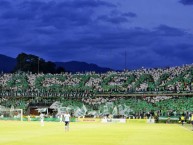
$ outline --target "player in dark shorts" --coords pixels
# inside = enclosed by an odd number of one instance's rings
[[[65,126],[69,126],[69,121],[65,121]]]
[[[182,115],[181,118],[181,124],[184,125],[185,119],[184,115]]]
[[[64,119],[65,127],[65,131],[69,131],[69,125],[70,119],[70,115],[67,111],[64,115]]]

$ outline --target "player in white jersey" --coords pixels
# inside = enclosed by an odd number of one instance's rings
[[[44,114],[42,113],[41,112],[40,117],[41,126],[44,126]]]
[[[60,118],[60,122],[63,122],[63,114],[62,114],[58,117]]]
[[[64,115],[64,119],[65,127],[65,131],[69,131],[69,125],[70,119],[70,115],[67,111]]]

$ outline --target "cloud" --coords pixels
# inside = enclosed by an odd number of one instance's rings
[[[159,57],[162,57],[165,62],[169,64],[175,65],[179,65],[192,63],[193,54],[192,52],[193,48],[193,44],[187,43],[178,43],[180,44],[166,45],[166,44],[158,46],[155,48],[154,49],[155,54]],[[175,60],[174,62],[171,60]],[[166,61],[167,60],[169,61]]]
[[[65,7],[78,8],[82,8],[89,7],[91,8],[103,6],[106,7],[115,7],[117,6],[111,3],[100,0],[77,0],[79,1],[75,0],[68,0],[63,2],[62,3],[61,1],[60,6]]]
[[[172,27],[165,25],[161,25],[155,28],[155,29],[160,35],[167,36],[181,36],[185,34],[184,30],[178,28]]]
[[[11,6],[10,2],[9,2],[5,0],[1,0],[0,3],[0,8],[2,9],[6,9],[11,7]]]
[[[108,2],[103,1],[99,0],[91,0],[93,1],[87,0],[82,0],[76,1],[78,0],[58,1],[39,1],[35,0],[37,1],[22,1],[19,3],[15,4],[13,9],[7,10],[6,12],[2,13],[1,18],[6,19],[30,20],[32,21],[33,20],[37,22],[43,20],[42,22],[46,22],[44,23],[50,22],[57,21],[58,23],[54,22],[57,26],[59,22],[62,25],[71,21],[71,24],[80,25],[78,24],[83,24],[87,23],[92,15],[94,10],[92,9],[95,9],[99,7],[105,7],[112,8],[116,7],[115,5]]]
[[[129,69],[139,68],[143,66],[148,67],[164,66],[190,62],[192,57],[191,53],[193,44],[186,42],[187,37],[192,40],[193,36],[187,36],[187,34],[180,29],[179,29],[165,25],[161,25],[152,30],[139,27],[131,28],[130,29],[120,28],[119,30],[115,30],[114,27],[104,27],[106,26],[95,24],[97,25],[92,25],[82,30],[77,29],[71,30],[60,30],[55,27],[51,26],[43,26],[31,31],[31,34],[26,34],[22,37],[10,39],[10,37],[3,46],[9,47],[13,47],[18,48],[18,51],[24,51],[28,53],[39,55],[47,60],[60,61],[67,61],[71,60],[84,61],[91,63],[95,63],[100,65],[117,69],[121,69],[124,68],[125,60],[125,52],[127,52],[127,65]],[[15,36],[19,35],[17,30],[12,32],[7,32]]]
[[[184,5],[193,5],[193,0],[180,0],[179,2],[183,4]]]
[[[151,67],[162,66],[174,65],[176,63],[190,63],[192,57],[191,53],[193,44],[183,43],[181,38],[182,36],[180,32],[178,36],[176,34],[174,39],[169,30],[168,37],[165,37],[167,33],[166,31],[164,35],[162,35],[162,28],[158,34],[158,30],[149,30],[141,28],[135,28],[126,30],[124,29],[116,32],[109,29],[102,32],[96,32],[93,30],[96,36],[83,36],[78,39],[68,40],[62,41],[54,45],[46,45],[41,47],[41,50],[37,49],[37,51],[41,51],[45,54],[44,50],[47,49],[52,53],[51,59],[62,58],[65,60],[71,60],[75,59],[77,60],[91,62],[96,63],[102,65],[106,64],[107,66],[124,68],[124,62],[125,52],[127,52],[127,65],[131,68],[139,68],[142,66],[147,66]],[[171,43],[167,40],[173,39]],[[184,33],[184,37],[186,37]]]
[[[11,12],[10,11],[3,13],[1,17],[4,19],[11,19],[24,20],[28,20],[33,19],[34,15],[33,13],[27,13],[23,11],[17,12],[13,12],[15,11]]]
[[[131,18],[137,17],[137,14],[136,14],[132,12],[126,12],[128,13],[123,13],[122,16],[132,17]]]
[[[128,22],[128,19],[125,17],[121,16],[117,16],[113,17],[105,15],[101,15],[103,16],[99,16],[97,20],[105,22],[113,23],[114,24],[118,24]]]
[[[41,27],[39,27],[34,29],[37,33],[41,34],[50,35],[58,32],[58,31],[55,27],[51,26],[44,26],[46,27],[43,26]]]
[[[146,28],[142,26],[135,27],[131,27],[132,24],[139,20],[140,15],[129,10],[122,11],[119,5],[116,5],[105,0],[60,0],[56,1],[50,0],[23,0],[11,2],[10,0],[6,1],[1,1],[3,7],[0,11],[0,47],[1,53],[13,55],[23,52],[37,55],[46,59],[46,60],[59,61],[67,61],[72,60],[83,61],[117,69],[124,69],[125,53],[127,53],[127,65],[129,69],[140,68],[141,66],[152,67],[177,64],[191,62],[192,55],[191,54],[193,42],[192,43],[193,36],[184,31],[184,29],[178,28],[171,25],[161,24],[153,28]]]
[[[128,18],[134,18],[138,16],[134,13],[132,12],[123,13],[119,11],[115,10],[111,11],[109,14],[101,15],[97,17],[97,21],[100,20],[98,21],[106,22],[114,24],[118,24],[130,22],[130,19]]]

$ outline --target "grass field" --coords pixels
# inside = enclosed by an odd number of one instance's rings
[[[193,132],[191,126],[186,125],[185,128],[177,124],[148,124],[141,121],[130,121],[125,124],[111,123],[107,124],[97,123],[83,123],[79,122],[70,124],[70,132],[64,132],[64,123],[54,122],[45,122],[45,126],[41,127],[39,122],[30,122],[8,121],[0,121],[0,145],[193,145]]]

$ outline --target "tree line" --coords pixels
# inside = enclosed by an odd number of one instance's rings
[[[66,72],[64,68],[62,67],[57,67],[55,63],[50,61],[46,61],[43,59],[37,56],[29,54],[22,53],[20,54],[16,57],[16,66],[13,71],[14,72],[20,71],[24,72],[39,73],[50,73],[54,74],[55,73],[59,73]]]

